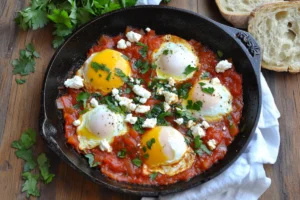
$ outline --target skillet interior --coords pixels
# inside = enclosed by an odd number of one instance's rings
[[[259,116],[261,105],[261,96],[259,76],[260,57],[259,52],[259,48],[256,48],[257,44],[242,31],[224,26],[213,21],[190,12],[174,8],[158,6],[140,6],[113,12],[98,18],[79,28],[62,46],[55,54],[50,62],[44,82],[44,88],[42,94],[42,98],[40,124],[40,132],[50,147],[58,156],[64,160],[75,169],[89,177],[92,181],[105,185],[109,188],[119,191],[145,196],[153,196],[181,191],[195,186],[205,182],[211,179],[226,169],[239,156],[243,149],[247,144],[256,127]],[[70,75],[70,71],[74,71],[83,63],[86,58],[86,54],[90,48],[94,45],[102,34],[112,35],[116,35],[124,31],[127,25],[139,28],[144,28],[149,27],[155,30],[158,34],[174,34],[186,39],[194,39],[206,45],[211,49],[216,51],[220,50],[224,53],[224,57],[232,57],[237,71],[242,74],[243,78],[244,103],[243,116],[240,125],[241,131],[229,147],[226,156],[220,161],[204,173],[197,176],[186,182],[180,182],[167,186],[150,186],[136,185],[114,181],[103,176],[99,170],[89,168],[86,160],[65,143],[62,113],[56,107],[55,101],[59,94],[58,87],[63,85],[63,81]],[[237,38],[236,33],[241,32],[240,36],[243,40]]]

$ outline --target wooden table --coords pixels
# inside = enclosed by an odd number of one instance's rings
[[[25,194],[21,192],[21,187],[23,183],[21,179],[21,174],[23,166],[23,162],[14,155],[14,151],[10,146],[11,142],[19,138],[22,131],[30,127],[38,131],[38,120],[41,90],[44,74],[48,63],[54,52],[50,44],[52,38],[51,33],[53,28],[49,27],[35,31],[24,32],[18,29],[13,20],[19,10],[25,6],[25,2],[18,0],[12,0],[8,1],[0,0],[0,189],[1,199],[5,200],[20,199],[25,199]],[[300,142],[300,125],[299,121],[300,117],[300,74],[296,75],[285,73],[279,73],[263,70],[265,76],[273,93],[276,102],[282,116],[280,119],[281,145],[278,160],[275,165],[266,165],[265,167],[267,174],[272,180],[272,185],[263,196],[261,199],[268,200],[272,199],[276,200],[283,199],[300,199],[300,150],[299,146]],[[139,199],[139,197],[131,196],[114,192],[95,184],[85,178],[61,161],[58,157],[48,150],[43,141],[38,136],[36,151],[46,151],[51,159],[52,169],[56,176],[53,182],[48,185],[40,184],[40,190],[42,195],[39,199],[60,199],[64,200],[69,199],[75,200],[88,199],[101,199],[105,200],[110,199]],[[40,52],[41,58],[37,59],[36,72],[27,78],[27,83],[23,85],[17,85],[12,73],[11,61],[18,57],[19,52],[25,45],[32,41],[38,52]],[[218,21],[224,22],[212,0],[173,0],[169,5],[186,9],[208,16]]]

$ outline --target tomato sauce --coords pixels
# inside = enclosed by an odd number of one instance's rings
[[[218,77],[222,83],[229,89],[233,97],[232,105],[233,109],[229,117],[225,116],[221,121],[210,123],[210,127],[206,131],[206,136],[202,139],[204,143],[211,139],[215,139],[219,145],[213,150],[211,155],[205,154],[196,156],[196,160],[191,168],[176,175],[171,176],[160,174],[154,180],[150,180],[149,175],[142,174],[142,167],[137,167],[130,161],[140,155],[141,150],[139,146],[141,135],[134,130],[131,125],[128,125],[129,129],[128,133],[124,135],[115,137],[112,144],[113,152],[109,153],[96,148],[89,150],[85,150],[85,153],[94,153],[95,161],[98,161],[101,172],[114,180],[128,182],[136,184],[155,184],[162,185],[171,184],[180,181],[186,181],[210,168],[214,164],[224,157],[227,151],[227,146],[231,144],[234,138],[239,133],[238,125],[241,119],[243,106],[242,77],[235,70],[234,66],[223,73],[216,73],[215,67],[219,60],[218,56],[212,51],[195,40],[188,41],[194,48],[199,58],[200,62],[199,70],[194,74],[193,78],[187,81],[193,84],[197,82],[202,72],[209,72],[211,77]],[[74,120],[78,119],[81,108],[74,108],[76,101],[76,97],[81,90],[68,89],[66,94],[60,98],[64,107],[63,111],[65,122],[65,135],[67,142],[73,146],[79,153],[84,153],[78,147],[79,143],[76,132],[76,127],[72,124]],[[133,30],[144,35],[140,41],[148,46],[147,60],[151,63],[151,53],[160,46],[163,41],[162,35],[156,35],[153,30],[147,33],[137,29]],[[88,53],[88,57],[93,53],[109,48],[114,49],[118,41],[125,37],[121,34],[115,37],[103,36],[99,39],[98,44],[92,47]],[[132,44],[132,46],[125,49],[116,49],[130,58],[131,66],[141,57],[139,51],[142,47]],[[132,67],[132,77],[142,78],[147,84],[156,74],[155,70],[150,69],[146,74],[140,74]],[[169,123],[185,135],[188,129],[174,123],[174,116],[165,118]],[[128,151],[125,158],[118,158],[117,153],[124,148]],[[152,106],[160,102],[159,100],[149,98],[146,104]],[[133,94],[126,95],[132,98]],[[126,32],[130,30],[128,27]]]

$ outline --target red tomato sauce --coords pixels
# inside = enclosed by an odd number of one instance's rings
[[[239,132],[238,124],[239,124],[242,114],[243,103],[242,78],[235,70],[234,66],[223,73],[216,73],[215,67],[219,60],[218,55],[197,41],[192,40],[188,42],[194,47],[200,61],[199,70],[194,74],[193,78],[187,81],[193,84],[199,80],[199,76],[205,71],[210,73],[210,77],[218,77],[222,83],[229,89],[233,97],[232,105],[233,109],[230,115],[217,122],[210,123],[210,127],[206,131],[206,136],[202,139],[204,143],[211,139],[215,139],[219,145],[213,150],[211,155],[205,154],[196,156],[196,160],[191,168],[176,175],[171,176],[160,174],[154,180],[150,180],[149,175],[142,174],[142,167],[137,167],[130,161],[140,155],[141,149],[138,145],[142,136],[134,130],[130,124],[128,124],[129,132],[124,135],[115,137],[112,144],[113,152],[109,153],[96,148],[89,150],[85,150],[85,153],[93,153],[96,161],[100,162],[99,167],[102,173],[114,180],[128,182],[136,184],[155,184],[162,185],[171,184],[180,181],[186,181],[210,168],[214,164],[224,157],[227,151],[227,146],[231,144],[234,138]],[[81,108],[73,108],[76,103],[76,96],[83,90],[68,89],[66,94],[60,98],[64,107],[63,111],[65,122],[65,135],[67,142],[73,146],[78,152],[84,154],[78,147],[79,143],[76,132],[76,127],[72,124],[74,120],[78,119]],[[124,35],[122,34],[114,37],[103,36],[99,39],[98,44],[92,47],[88,53],[88,57],[93,53],[109,48],[117,50],[130,58],[131,66],[141,57],[139,50],[143,47],[133,44],[124,50],[115,48],[118,41],[123,38],[126,39]],[[140,41],[148,46],[147,60],[151,63],[151,53],[160,46],[163,41],[162,35],[156,35],[153,30],[147,33],[136,29],[134,30],[144,35]],[[156,73],[155,70],[150,69],[146,74],[140,74],[132,67],[132,77],[142,78],[147,84]],[[172,120],[176,119],[173,116],[165,118],[169,123],[183,134],[185,135],[188,129],[178,125]],[[118,158],[117,153],[124,148],[128,151],[125,158]],[[160,102],[160,101],[150,98],[145,104],[152,106]],[[127,97],[133,97],[133,94],[128,94]],[[128,27],[126,32],[130,30]]]

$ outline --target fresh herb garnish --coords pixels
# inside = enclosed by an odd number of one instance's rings
[[[152,138],[146,142],[146,144],[149,150],[150,149],[151,149],[152,146],[155,142],[155,138]]]
[[[111,72],[109,68],[104,64],[100,64],[96,62],[92,62],[91,65],[92,68],[97,72],[100,70],[105,71],[109,73]]]
[[[123,115],[126,111],[126,108],[123,106],[118,106],[114,103],[116,102],[112,96],[106,95],[108,96],[103,97],[100,101],[100,103],[105,104],[107,105],[108,109],[116,113],[123,113]]]
[[[128,77],[121,69],[117,68],[115,68],[115,75],[120,77],[124,82],[128,82],[129,78]]]
[[[137,122],[133,125],[133,129],[139,133],[139,134],[143,134],[145,130],[142,126],[145,120],[146,119],[142,117],[138,117],[138,118]]]
[[[142,156],[146,159],[148,159],[149,158],[149,154],[147,153]]]
[[[117,156],[120,158],[125,158],[126,154],[126,152],[127,152],[125,148],[120,151],[118,151]]]
[[[217,52],[218,57],[221,58],[223,57],[223,52],[219,50]]]
[[[185,83],[181,85],[180,85],[178,89],[178,94],[179,98],[187,99],[188,98],[188,94],[190,87],[191,89],[192,84],[190,83]]]
[[[86,154],[85,157],[88,158],[88,162],[90,167],[93,168],[91,167],[95,167],[99,165],[99,162],[95,162],[94,157],[94,155],[90,153],[88,154]]]
[[[82,103],[84,108],[86,108],[86,105],[88,98],[89,100],[90,94],[86,92],[82,92],[78,94],[76,98],[77,102],[78,102]]]
[[[139,51],[140,55],[144,58],[146,58],[148,50],[148,46],[146,44],[139,42],[136,43],[137,45],[142,47]]]
[[[190,65],[188,65],[185,69],[185,70],[183,74],[188,75],[193,72],[197,70],[197,68]]]
[[[136,61],[134,65],[136,69],[138,69],[141,74],[143,74],[147,73],[150,68],[150,66],[148,62],[149,61],[143,61],[140,59]]]
[[[126,88],[124,91],[125,94],[128,94],[132,91],[131,90],[130,88]]]
[[[15,79],[16,83],[21,85],[22,84],[26,83],[26,79]]]
[[[143,146],[142,148],[143,152],[146,152],[147,151],[146,146]]]
[[[39,195],[40,197],[40,193],[37,186],[39,177],[39,175],[35,175],[29,172],[24,172],[22,175],[22,176],[25,181],[23,185],[22,186],[22,192],[26,192],[26,197],[29,198],[30,196],[30,195],[38,197]]]
[[[123,54],[121,56],[126,60],[130,60],[129,57]]]
[[[195,137],[194,140],[194,147],[195,149],[199,149],[202,143],[202,140],[201,140],[199,135]]]
[[[188,103],[186,107],[187,109],[200,111],[202,107],[202,104],[204,104],[200,101],[194,102],[194,104],[192,100],[188,100]]]
[[[174,52],[171,50],[167,49],[163,51],[164,56],[165,55],[168,55],[169,53],[172,54]]]
[[[111,78],[112,72],[109,72],[108,77],[107,75],[106,79],[108,82]]]
[[[41,174],[42,179],[46,184],[50,183],[55,175],[49,172],[49,169],[50,165],[46,156],[45,153],[43,153],[39,155],[37,159],[38,164]]]
[[[210,74],[210,73],[206,71],[207,72],[203,72],[201,76],[202,79],[206,79],[209,78]]]
[[[203,88],[201,88],[203,92],[204,92],[208,94],[213,94],[215,90],[213,87],[202,87],[205,86],[205,83],[201,82],[198,84]]]
[[[152,109],[147,114],[146,112],[146,117],[149,118],[157,118],[157,125],[161,125],[160,126],[164,125],[168,125],[168,123],[165,119],[165,117],[170,116],[171,116],[171,113],[169,112],[165,112],[164,110],[163,103],[158,104],[154,105]]]
[[[142,163],[143,162],[139,159],[141,158],[136,158],[132,160],[132,162],[136,167],[140,167]]]
[[[157,177],[158,173],[159,172],[155,172],[149,175],[151,181],[152,180],[153,180]]]
[[[211,153],[211,152],[206,146],[200,138],[199,134],[198,137],[197,135],[194,139],[194,148],[196,149],[195,152],[199,155],[201,156],[203,153],[204,152],[210,155]]]

